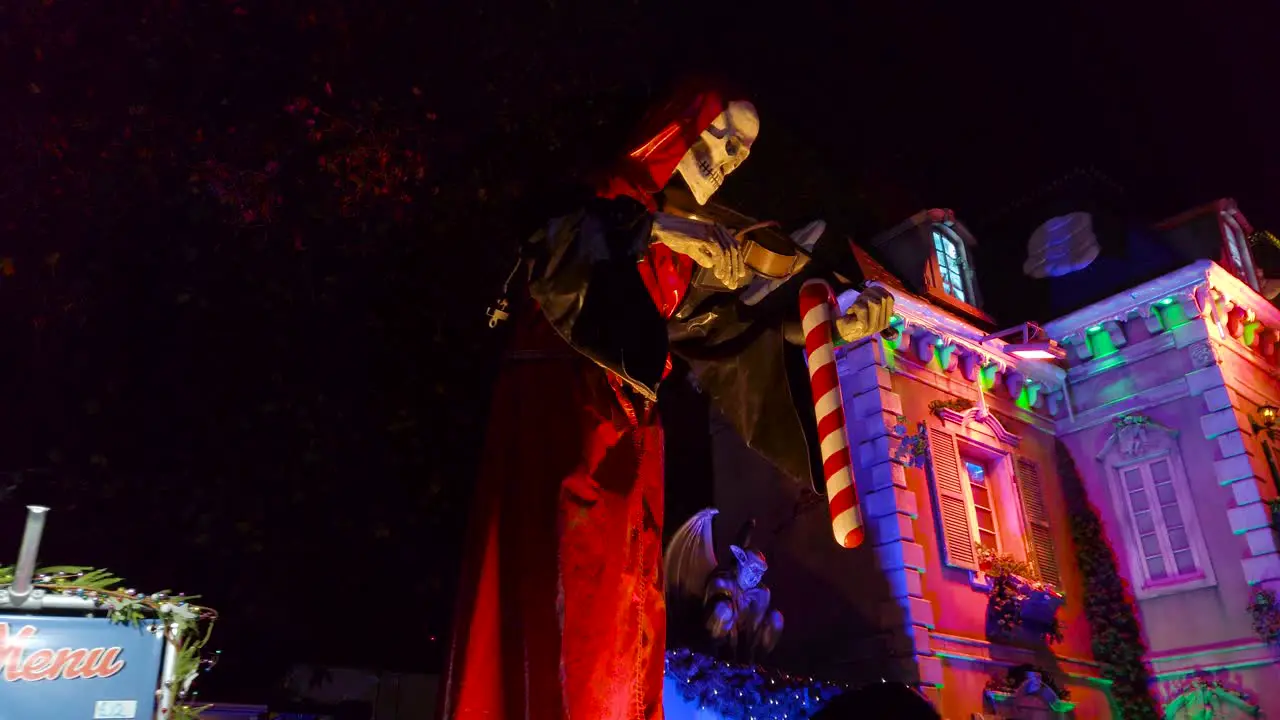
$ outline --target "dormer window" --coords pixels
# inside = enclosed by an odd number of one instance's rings
[[[932,232],[933,243],[937,260],[941,288],[946,294],[963,303],[972,304],[973,300],[968,281],[968,264],[964,244],[943,225],[935,225]]]
[[[1258,290],[1258,282],[1247,238],[1248,232],[1242,225],[1237,213],[1224,211],[1219,214],[1224,246],[1224,259],[1230,271],[1251,287]]]

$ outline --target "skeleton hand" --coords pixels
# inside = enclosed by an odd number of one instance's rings
[[[701,267],[711,269],[718,280],[731,290],[741,287],[750,275],[745,265],[745,257],[741,246],[729,231],[717,225],[682,218],[657,212],[654,217],[653,232],[654,240],[685,256],[689,257]]]
[[[706,627],[713,639],[720,639],[726,637],[733,629],[735,619],[733,610],[728,602],[721,600],[714,605],[708,616]]]
[[[889,327],[894,308],[894,299],[891,293],[879,287],[871,287],[861,292],[857,300],[844,315],[835,320],[836,330],[845,342],[853,342],[880,332]]]
[[[780,286],[791,278],[773,279],[758,277],[751,282],[749,288],[741,295],[741,301],[747,305],[755,305]],[[791,240],[806,252],[810,253],[826,229],[826,223],[822,220],[816,220],[790,234]]]

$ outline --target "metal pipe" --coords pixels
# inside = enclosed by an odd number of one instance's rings
[[[42,536],[49,508],[41,506],[30,505],[28,509],[26,524],[14,570],[13,582],[9,590],[9,597],[14,604],[19,604],[32,592],[32,581]]]
[[[180,695],[181,686],[187,679],[176,677],[176,660],[180,651],[178,623],[165,624],[162,620],[157,630],[164,634],[165,646],[162,657],[160,688],[157,694],[157,706],[155,719],[170,717],[174,706]],[[198,672],[199,664],[193,672]]]

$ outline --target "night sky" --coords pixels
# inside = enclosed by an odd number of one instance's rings
[[[227,0],[105,3],[46,0],[0,6],[0,427],[0,558],[15,556],[23,502],[52,504],[44,561],[107,566],[140,588],[201,592],[223,615],[213,643],[226,657],[205,682],[205,695],[252,702],[294,661],[430,670],[438,666],[448,623],[458,543],[502,334],[487,331],[483,318],[521,239],[549,212],[551,191],[609,156],[651,95],[681,70],[720,70],[748,91],[762,114],[762,133],[749,162],[729,180],[723,198],[751,215],[795,223],[824,216],[834,231],[865,239],[926,206],[952,207],[978,236],[980,279],[991,311],[1007,326],[1039,316],[1014,283],[1030,231],[982,233],[1004,208],[1080,167],[1115,181],[1132,216],[1153,221],[1218,197],[1233,196],[1256,227],[1275,228],[1280,152],[1274,133],[1280,72],[1270,38],[1280,9],[1235,14],[1204,1],[1141,12],[1102,4],[1022,4],[1016,10],[950,3],[912,15],[877,5],[843,10],[794,2],[755,6],[632,1],[421,4]]]

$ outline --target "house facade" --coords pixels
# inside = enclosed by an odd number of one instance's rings
[[[1252,230],[1231,201],[1219,201],[1157,226],[1158,238],[1177,267],[1082,306],[1039,329],[1030,325],[999,333],[985,313],[971,255],[977,242],[950,210],[925,210],[853,251],[866,278],[895,294],[897,336],[841,347],[838,361],[859,493],[868,531],[864,545],[847,551],[833,542],[823,495],[788,487],[726,427],[713,423],[715,500],[726,529],[755,517],[757,542],[768,555],[774,603],[788,619],[783,641],[769,662],[794,673],[858,684],[884,679],[915,684],[950,719],[1118,718],[1103,668],[1093,655],[1086,586],[1072,533],[1058,449],[1067,450],[1138,610],[1157,700],[1168,717],[1191,717],[1207,706],[1223,718],[1280,710],[1280,672],[1275,649],[1255,628],[1255,618],[1280,635],[1280,614],[1269,591],[1280,585],[1280,561],[1270,508],[1280,485],[1280,311],[1259,293],[1262,281],[1245,240]],[[857,299],[852,290],[839,299],[843,307]]]

